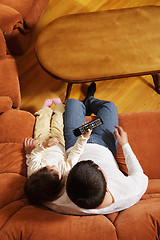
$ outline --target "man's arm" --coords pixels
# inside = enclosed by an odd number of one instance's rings
[[[123,129],[123,128],[119,126],[115,126],[116,128],[114,132],[114,135],[122,147],[125,158],[126,163],[128,170],[128,175],[132,175],[138,172],[141,173],[143,173],[143,170],[138,160],[132,150],[128,142],[128,138],[127,134]]]

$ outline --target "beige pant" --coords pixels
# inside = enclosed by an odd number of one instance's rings
[[[63,121],[64,105],[62,104],[57,104],[53,111],[51,108],[47,107],[41,109],[37,112],[35,113],[36,119],[34,134],[34,139],[36,139],[37,143],[41,143],[47,140],[52,137],[56,137],[62,145],[63,146],[65,146],[64,135],[63,130],[64,126]]]

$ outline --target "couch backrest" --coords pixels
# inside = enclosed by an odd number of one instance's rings
[[[151,179],[160,179],[159,163],[160,165],[160,156],[159,152],[160,148],[160,143],[159,139],[160,133],[160,126],[159,128],[160,120],[160,111],[150,111],[148,112],[126,113],[119,114],[119,125],[123,127],[123,129],[127,132],[129,141],[133,151],[138,159],[143,169],[145,174]],[[122,172],[123,172],[127,175],[128,171],[127,170],[123,153],[121,146],[118,143],[117,154],[117,161],[120,168]],[[93,116],[91,117],[87,117],[87,121],[90,121],[96,118]]]
[[[149,111],[151,112],[147,112],[127,113],[119,114],[119,123],[124,129],[128,134],[129,142],[134,152],[142,166],[145,174],[151,179],[155,179],[160,178],[159,163],[160,165],[160,143],[159,139],[160,133],[160,126],[159,128],[160,120],[160,111]],[[120,146],[118,146],[117,156],[117,160],[119,164],[121,169],[126,172],[126,168],[124,164],[124,158],[122,152],[122,150]]]
[[[0,96],[3,97],[7,97],[11,98],[13,107],[16,108],[20,106],[21,97],[20,92],[19,80],[18,75],[17,68],[15,60],[11,55],[7,54],[7,49],[3,34],[1,30],[0,31]]]

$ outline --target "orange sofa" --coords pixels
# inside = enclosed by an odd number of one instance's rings
[[[0,0],[0,28],[2,31],[5,37],[9,51],[13,54],[20,55],[26,50],[29,44],[31,38],[31,34],[32,30],[46,8],[49,1],[50,0]]]
[[[11,55],[7,55],[7,51],[4,38],[2,32],[0,32],[0,240],[9,240],[13,239],[20,240],[51,240],[55,239],[62,240],[80,239],[87,240],[91,239],[94,240],[114,240],[118,239],[123,240],[147,240],[160,239],[160,173],[159,168],[160,158],[159,154],[160,146],[159,142],[160,130],[159,124],[160,122],[160,111],[154,112],[133,113],[119,114],[120,125],[128,132],[129,141],[143,168],[145,173],[149,176],[149,185],[147,191],[143,196],[139,203],[126,210],[107,215],[87,216],[69,216],[60,214],[50,210],[41,205],[37,206],[29,205],[24,193],[24,186],[26,179],[26,173],[25,154],[23,148],[23,142],[25,137],[31,137],[33,134],[35,119],[31,113],[24,111],[18,109],[20,102],[20,95],[19,84],[15,61]],[[118,146],[117,160],[121,170],[127,173],[123,155],[120,146]]]

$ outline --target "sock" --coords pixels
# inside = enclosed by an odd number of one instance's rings
[[[91,113],[90,107],[88,103],[88,98],[91,96],[95,97],[94,96],[94,94],[96,90],[96,86],[95,82],[92,82],[89,86],[87,90],[87,95],[83,102],[86,107],[86,115],[89,116],[90,116],[92,112]]]
[[[90,96],[94,96],[94,95],[96,91],[96,86],[95,82],[92,82],[89,86],[87,90],[87,95],[83,102],[85,104],[87,100]]]
[[[54,98],[52,99],[46,99],[42,107],[41,108],[41,109],[45,107],[51,107],[52,103],[54,103],[56,105],[62,103],[60,99],[61,98]]]
[[[53,98],[52,100],[55,105],[60,104],[62,104],[62,102],[60,98]]]

